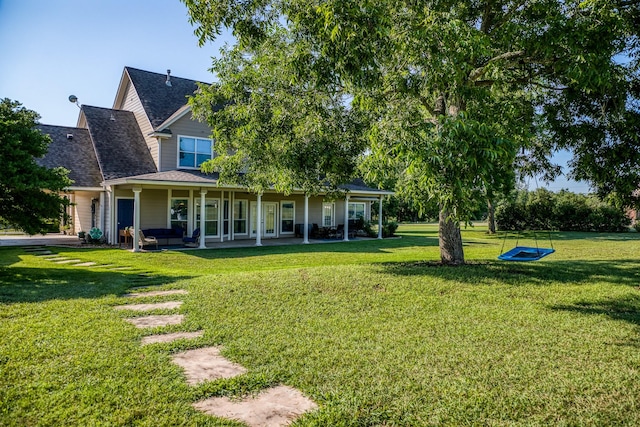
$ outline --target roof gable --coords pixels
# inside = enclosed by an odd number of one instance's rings
[[[90,136],[93,142],[98,162],[105,180],[114,179],[122,177],[156,172],[157,170],[143,136],[132,112],[83,105],[82,109]]]
[[[48,148],[48,153],[42,158],[36,160],[38,164],[48,168],[63,167],[69,170],[69,178],[73,180],[72,187],[99,187],[103,179],[97,160],[88,130],[80,128],[39,124],[35,127],[51,137],[52,141]]]
[[[160,125],[180,109],[186,105],[188,100],[187,97],[193,95],[197,88],[197,81],[173,76],[170,76],[171,86],[167,85],[167,74],[160,74],[129,67],[125,67],[125,72],[128,76],[137,93],[143,108],[153,128],[158,129]]]

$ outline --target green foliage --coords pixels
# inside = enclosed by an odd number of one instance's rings
[[[338,186],[353,179],[358,159],[365,147],[358,112],[348,108],[340,91],[322,86],[311,78],[303,80],[296,79],[295,67],[308,52],[305,44],[292,44],[283,30],[269,30],[269,39],[252,49],[242,49],[238,46],[223,49],[221,59],[214,59],[212,68],[220,82],[209,86],[202,86],[191,102],[195,116],[205,121],[212,127],[215,140],[217,157],[201,166],[204,172],[218,172],[222,183],[240,183],[257,192],[273,187],[278,191],[287,194],[298,188],[311,195],[321,192],[338,192]]]
[[[573,231],[610,232],[621,232],[628,231],[631,222],[627,215],[625,210],[611,205],[595,197],[576,194],[564,190],[558,193],[554,193],[544,189],[539,189],[534,192],[520,191],[512,198],[503,200],[496,209],[496,218],[498,226],[501,230],[550,230]]]
[[[305,1],[184,0],[201,43],[216,37],[222,28],[230,28],[238,41],[238,56],[242,52],[248,60],[245,66],[261,64],[255,49],[277,46],[291,65],[290,80],[309,89],[337,90],[349,96],[347,105],[367,119],[366,133],[370,148],[363,167],[372,182],[395,183],[398,193],[414,200],[424,212],[435,203],[443,212],[443,242],[455,242],[456,250],[443,250],[443,260],[452,253],[462,261],[462,241],[452,234],[459,234],[458,221],[468,219],[478,202],[510,191],[514,184],[514,168],[530,173],[534,171],[555,175],[559,170],[548,162],[549,154],[560,147],[572,148],[576,154],[574,175],[592,182],[601,190],[627,201],[640,183],[638,147],[638,71],[640,54],[638,41],[637,3],[608,0],[546,0],[516,3],[509,1],[462,2],[358,1],[327,0],[315,5]],[[268,89],[271,75],[263,70],[259,85]],[[284,45],[275,35],[274,27],[287,34]],[[235,81],[221,76],[222,83]]]
[[[383,238],[394,237],[399,225],[397,221],[392,220],[388,221],[383,221],[382,236]],[[370,237],[374,238],[378,237],[378,225],[368,221],[364,221],[361,229]]]
[[[69,201],[57,194],[70,184],[67,175],[67,171],[61,168],[48,169],[37,164],[36,159],[45,156],[50,139],[35,128],[39,115],[33,111],[25,109],[20,103],[5,98],[0,103],[0,175],[0,223],[14,226],[29,234],[46,233],[50,228],[50,222],[59,220],[64,214],[64,207]]]

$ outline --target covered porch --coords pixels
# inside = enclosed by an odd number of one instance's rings
[[[328,200],[322,195],[310,196],[297,191],[287,195],[272,190],[257,194],[249,192],[246,188],[218,185],[215,175],[205,175],[198,171],[171,171],[114,180],[105,183],[108,187],[110,203],[109,224],[110,243],[115,244],[119,243],[124,229],[129,229],[134,252],[141,250],[142,234],[167,233],[176,236],[200,235],[196,242],[189,245],[199,248],[222,247],[260,246],[281,240],[285,244],[308,244],[315,240],[341,240],[348,241],[354,237],[353,228],[357,221],[371,221],[373,202],[378,202],[378,238],[382,238],[382,202],[391,192],[369,188],[361,184],[349,184],[344,187],[345,197],[338,200]],[[172,242],[159,242],[159,246],[176,247],[181,241],[174,238]],[[315,230],[326,231],[320,239]]]

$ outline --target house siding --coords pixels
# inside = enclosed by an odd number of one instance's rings
[[[211,129],[205,124],[192,120],[191,112],[185,115],[170,126],[172,137],[162,141],[162,147],[160,171],[174,170],[178,168],[178,136],[189,136],[201,138],[210,138],[211,134]],[[215,151],[215,141],[214,143],[214,153]]]
[[[127,82],[125,93],[122,104],[116,108],[133,112],[134,116],[144,138],[153,159],[157,167],[159,167],[159,153],[157,139],[148,135],[154,131],[147,117],[141,102],[133,86],[130,82]]]
[[[100,206],[99,205],[99,192],[94,192],[76,191],[71,198],[72,203],[74,203],[73,216],[73,233],[76,234],[80,231],[88,232],[92,227],[92,213],[91,211],[92,199],[97,199],[95,204],[96,208],[95,213],[95,227],[100,228],[99,219]]]

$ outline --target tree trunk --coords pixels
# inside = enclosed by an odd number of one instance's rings
[[[487,215],[488,229],[488,234],[494,234],[496,233],[495,212],[495,208],[491,199],[487,199],[488,217]]]
[[[464,264],[464,255],[459,222],[451,217],[450,211],[442,208],[439,215],[439,244],[442,263],[455,265]]]

